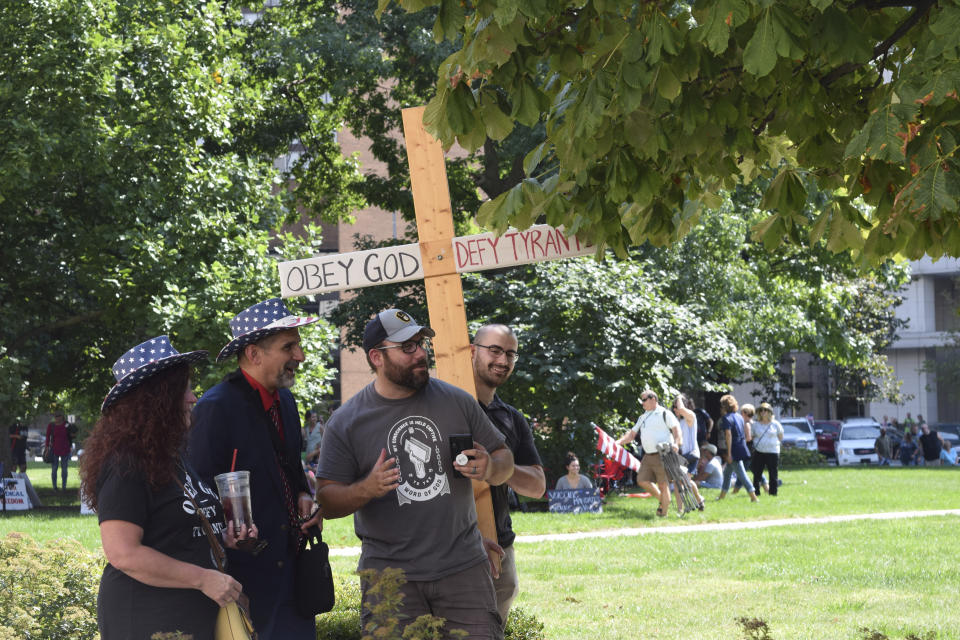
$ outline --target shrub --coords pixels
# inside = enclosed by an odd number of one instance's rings
[[[317,640],[360,640],[373,637],[384,640],[401,639],[400,628],[395,614],[399,603],[399,587],[403,579],[401,571],[389,569],[379,574],[375,572],[363,572],[364,579],[370,578],[373,585],[371,591],[376,590],[380,600],[373,610],[374,628],[362,633],[360,619],[361,595],[359,583],[355,576],[335,575],[336,604],[333,610],[317,618]],[[512,607],[503,640],[544,640],[543,624],[533,616],[528,614],[518,607]],[[440,620],[431,616],[422,616],[404,630],[402,637],[406,639],[427,640],[438,637],[447,637],[442,635]],[[455,637],[456,630],[449,637]]]
[[[42,639],[46,640],[98,638],[96,607],[99,580],[104,564],[103,557],[85,550],[78,542],[68,539],[59,539],[42,546],[23,534],[13,533],[0,541],[0,640],[16,639],[25,640]]]
[[[510,610],[504,640],[544,640],[544,624],[531,614],[528,614],[521,608],[513,606]]]
[[[811,450],[794,447],[781,449],[780,462],[782,467],[788,467],[818,465],[823,464],[826,460],[824,455],[815,450]]]

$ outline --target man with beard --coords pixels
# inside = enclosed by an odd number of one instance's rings
[[[507,482],[491,488],[491,492],[497,535],[497,541],[503,552],[500,574],[494,579],[499,613],[505,627],[511,605],[519,591],[513,544],[515,537],[509,512],[508,486],[518,494],[535,498],[543,496],[546,487],[542,463],[535,446],[531,430],[526,420],[518,410],[501,400],[495,391],[510,377],[518,357],[518,341],[512,329],[502,324],[489,324],[480,328],[475,335],[471,350],[473,369],[478,399],[487,416],[504,436],[514,458],[514,472]]]
[[[295,560],[303,533],[310,526],[321,522],[300,463],[301,437],[299,414],[290,387],[294,385],[297,369],[304,359],[298,327],[314,323],[319,318],[294,316],[278,297],[249,307],[229,322],[233,338],[217,356],[218,363],[236,354],[239,368],[203,395],[193,410],[194,426],[190,429],[187,454],[192,465],[210,487],[216,474],[237,470],[250,470],[251,509],[262,540],[268,544],[257,553],[228,550],[228,570],[243,586],[243,592],[249,596],[251,618],[261,640],[315,640],[315,619],[298,614],[294,599]]]
[[[328,519],[354,514],[355,533],[362,541],[359,569],[381,571],[389,567],[403,570],[406,581],[398,616],[404,627],[426,613],[446,619],[447,629],[466,629],[469,638],[503,638],[491,574],[479,529],[471,480],[485,481],[494,486],[504,482],[513,474],[513,459],[502,434],[493,427],[474,398],[462,390],[428,376],[428,339],[436,334],[431,328],[418,325],[409,315],[395,308],[380,312],[365,327],[363,349],[376,378],[328,419],[317,473],[317,497]],[[454,456],[450,436],[464,435],[473,446]],[[361,581],[364,603],[369,602],[371,583]],[[370,621],[370,607],[363,605],[361,616],[364,627]]]

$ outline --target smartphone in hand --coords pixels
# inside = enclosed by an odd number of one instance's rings
[[[464,478],[466,477],[452,466],[452,463],[456,461],[458,455],[467,450],[473,449],[473,437],[469,434],[458,434],[450,436],[451,463],[451,467],[454,477]]]

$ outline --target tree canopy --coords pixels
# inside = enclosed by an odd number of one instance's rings
[[[743,189],[725,197],[719,209],[705,211],[698,224],[681,240],[663,249],[648,244],[632,249],[626,261],[609,254],[603,263],[584,258],[464,275],[465,304],[472,331],[488,321],[504,323],[517,330],[521,354],[513,378],[499,391],[504,398],[537,419],[550,436],[538,444],[559,460],[573,443],[582,448],[592,436],[590,421],[615,430],[640,411],[638,392],[648,386],[667,398],[677,389],[689,391],[727,391],[730,383],[752,379],[767,385],[766,399],[784,408],[793,406],[789,393],[773,394],[783,354],[806,350],[832,367],[838,393],[897,400],[899,389],[886,378],[890,368],[881,352],[901,325],[893,313],[900,299],[893,294],[907,281],[908,269],[891,261],[874,270],[864,270],[849,256],[830,253],[823,242],[808,250],[787,245],[772,253],[750,237],[751,224],[764,213],[756,208],[761,191]],[[347,343],[360,345],[364,322],[373,311],[401,302],[419,318],[427,317],[422,284],[364,288],[334,311],[333,320],[348,328]],[[856,380],[857,389],[840,388],[846,379]]]
[[[297,236],[278,236],[281,225],[307,215],[312,219],[336,220],[362,201],[353,186],[358,177],[353,163],[342,158],[334,137],[343,104],[305,104],[286,89],[297,82],[296,69],[273,63],[287,36],[281,16],[269,25],[244,22],[239,3],[214,3],[37,0],[7,5],[0,14],[0,216],[4,251],[0,252],[0,411],[5,425],[10,418],[48,409],[48,402],[68,399],[70,411],[93,418],[113,380],[108,371],[115,358],[141,340],[167,332],[178,350],[209,349],[214,357],[229,335],[227,319],[248,305],[277,294],[275,259],[310,255],[319,241],[319,227],[307,224]],[[304,330],[316,367],[308,367],[296,393],[309,405],[329,390],[328,350],[335,331],[327,325]],[[302,161],[280,171],[274,165],[297,139],[307,147]],[[223,374],[223,369],[200,369],[199,387],[207,388]]]
[[[832,251],[852,250],[875,262],[899,252],[909,257],[960,255],[960,161],[957,156],[960,118],[960,1],[702,0],[695,2],[639,2],[628,0],[396,0],[407,11],[434,10],[433,36],[455,42],[455,49],[439,67],[436,90],[424,116],[429,130],[448,146],[455,142],[472,151],[489,139],[504,140],[518,125],[543,127],[546,139],[523,158],[524,179],[480,208],[479,222],[501,230],[508,225],[524,228],[540,217],[625,256],[629,246],[650,242],[661,247],[686,234],[704,209],[719,206],[718,192],[767,177],[762,205],[767,214],[752,230],[771,250],[785,241],[803,245],[825,238]],[[807,199],[813,186],[829,196],[812,208]],[[380,0],[379,11],[385,11],[391,0]]]

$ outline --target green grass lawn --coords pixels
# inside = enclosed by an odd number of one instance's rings
[[[556,640],[641,638],[676,639],[743,638],[737,618],[760,618],[769,625],[772,640],[870,638],[863,629],[877,630],[890,638],[960,639],[960,565],[957,560],[960,520],[955,515],[891,520],[781,526],[751,530],[679,533],[516,544],[522,591],[516,604],[543,621],[547,638]],[[656,519],[654,500],[612,496],[600,514],[513,513],[514,527],[520,535],[641,527],[670,526],[848,514],[960,508],[960,471],[949,469],[819,468],[785,470],[779,496],[753,504],[741,493],[715,503],[716,491],[705,491],[706,512]],[[62,505],[72,500],[75,507],[8,515],[0,520],[0,535],[19,530],[41,540],[70,536],[92,550],[100,549],[96,516],[80,516],[75,492],[52,495],[48,467],[33,465],[30,475],[43,500]],[[325,522],[325,539],[332,547],[357,546],[350,517]],[[350,573],[356,568],[356,557],[332,557],[335,573]],[[76,487],[76,472],[71,468],[70,485]]]

